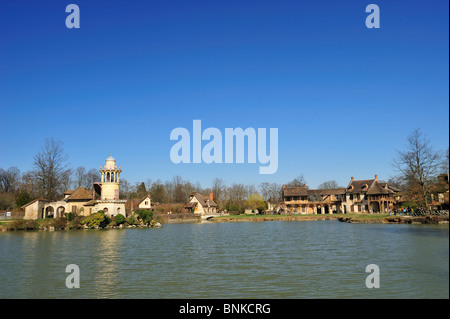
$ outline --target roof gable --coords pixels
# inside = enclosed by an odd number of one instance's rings
[[[371,186],[367,192],[367,194],[371,195],[382,194],[389,194],[389,192],[386,188],[382,187],[378,181],[375,181]]]
[[[346,191],[349,193],[360,193],[367,192],[375,181],[375,179],[371,179],[367,180],[354,180],[350,182],[348,186]]]
[[[200,204],[204,207],[217,207],[217,204],[207,196],[197,193],[193,193],[192,192],[191,197],[195,197]],[[192,198],[191,199],[192,201]]]
[[[33,204],[34,203],[38,201],[46,202],[50,202],[48,200],[40,198],[38,198],[26,204],[21,207],[23,209],[28,206]]]
[[[283,190],[283,196],[307,196],[309,195],[308,190],[306,187],[302,186],[296,186],[294,187],[284,187]]]
[[[147,195],[147,196],[140,200],[139,203],[140,204],[141,204],[146,200],[151,200],[151,196],[149,195]]]
[[[92,191],[86,189],[82,187],[79,187],[69,196],[65,199],[66,201],[77,200],[89,200],[93,199],[93,195]]]

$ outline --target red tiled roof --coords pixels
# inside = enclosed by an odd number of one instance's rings
[[[73,200],[89,200],[93,199],[93,194],[91,190],[88,190],[82,187],[78,187],[66,200],[68,201]]]

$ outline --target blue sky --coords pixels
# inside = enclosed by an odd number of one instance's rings
[[[149,178],[166,180],[178,175],[207,187],[216,176],[228,183],[288,182],[302,173],[311,188],[331,178],[345,186],[352,177],[363,179],[377,175],[384,180],[395,174],[392,163],[396,150],[405,147],[407,135],[419,126],[437,149],[447,149],[449,144],[449,82],[448,1],[224,1],[29,1],[18,0],[0,3],[0,167],[16,166],[25,171],[32,168],[33,158],[48,137],[63,141],[72,167],[98,168],[111,153],[123,168],[122,177],[133,183]],[[173,128],[184,127],[191,131],[194,119],[202,120],[202,127],[231,128],[278,128],[279,167],[275,175],[259,175],[258,164],[173,164],[168,153],[175,142],[168,139]],[[367,29],[365,6],[375,2],[381,11],[381,29]],[[65,7],[72,2],[80,7],[80,29],[67,29]]]

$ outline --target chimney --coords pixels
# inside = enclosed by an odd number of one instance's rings
[[[354,180],[354,177],[351,177],[351,182],[355,181]]]
[[[213,201],[213,192],[210,192],[210,196],[209,196],[211,201]]]
[[[378,175],[376,173],[375,177],[375,179],[378,183]]]

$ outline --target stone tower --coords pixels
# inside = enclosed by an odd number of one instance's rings
[[[111,155],[106,159],[106,163],[104,167],[100,167],[101,179],[101,200],[119,200],[119,190],[120,174],[122,171],[122,169],[116,165],[116,161]]]

